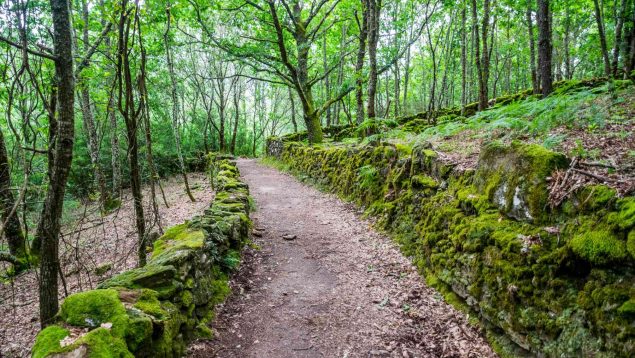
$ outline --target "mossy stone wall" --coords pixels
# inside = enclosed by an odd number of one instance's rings
[[[546,183],[553,170],[569,165],[566,158],[536,145],[492,143],[483,148],[477,169],[458,172],[427,144],[416,145],[409,154],[388,143],[370,146],[337,144],[312,147],[278,137],[276,145],[283,150],[273,154],[297,175],[365,208],[379,219],[377,225],[390,233],[400,245],[404,254],[412,258],[428,282],[442,292],[449,302],[467,311],[485,327],[492,345],[503,356],[533,355],[555,357],[567,356],[628,357],[635,353],[635,218],[635,197],[617,198],[614,190],[600,185],[580,189],[558,208],[550,209],[546,202],[548,195]]]
[[[198,337],[211,337],[212,333],[207,324],[214,318],[214,306],[222,302],[229,293],[228,274],[235,268],[240,252],[249,236],[249,194],[247,185],[240,181],[238,170],[234,162],[223,156],[210,155],[210,174],[216,189],[216,195],[212,205],[204,213],[183,224],[170,228],[154,244],[151,258],[146,266],[122,273],[101,284],[98,289],[78,293],[65,298],[55,324],[41,331],[32,350],[32,356],[36,358],[49,356],[90,357],[179,357],[184,355],[187,342]]]

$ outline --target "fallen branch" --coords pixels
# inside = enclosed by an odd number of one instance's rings
[[[574,168],[572,170],[576,172],[577,173],[593,178],[601,182],[609,182],[620,183],[624,183],[623,181],[606,177],[598,175],[595,174],[590,172]]]
[[[594,167],[598,167],[610,169],[617,169],[615,166],[598,162],[580,162],[580,165],[585,166]]]

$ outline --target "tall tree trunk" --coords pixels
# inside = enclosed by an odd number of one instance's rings
[[[297,133],[298,131],[296,116],[296,111],[295,102],[292,90],[293,89],[289,88],[289,97],[291,109],[291,121],[294,129],[294,133]]]
[[[593,0],[594,2],[595,17],[598,28],[599,37],[600,41],[602,55],[604,62],[604,71],[606,76],[610,77],[611,73],[611,69],[605,32],[603,17],[603,12],[601,8],[598,0]]]
[[[99,141],[94,117],[91,105],[91,101],[88,83],[88,80],[80,75],[81,87],[80,93],[81,103],[81,109],[85,127],[87,134],[87,139],[90,159],[94,174],[94,184],[99,192],[99,203],[103,210],[108,199],[105,180],[99,159],[100,158],[99,149]],[[88,5],[86,0],[82,0],[82,11],[83,31],[82,37],[83,41],[83,47],[86,54],[89,50],[89,14]]]
[[[164,34],[164,41],[166,48],[166,58],[168,66],[168,71],[170,76],[171,84],[172,112],[172,127],[175,140],[175,149],[177,153],[180,169],[186,192],[191,202],[195,202],[195,199],[192,194],[190,188],[181,145],[181,139],[179,127],[179,105],[176,78],[172,57],[170,36],[171,24],[171,4],[168,0],[166,9],[167,25]]]
[[[571,20],[570,11],[568,1],[565,5],[565,13],[564,36],[564,60],[565,74],[565,78],[569,80],[573,78],[573,70],[571,60],[570,48],[571,36],[570,31],[571,33]]]
[[[616,20],[615,37],[614,45],[613,49],[612,68],[612,74],[615,79],[617,77],[619,60],[620,47],[622,44],[622,31],[624,23],[626,11],[627,0],[622,0],[618,15]]]
[[[367,115],[369,119],[376,119],[376,108],[377,86],[378,77],[377,62],[377,48],[379,37],[379,19],[381,8],[381,0],[366,0],[368,5],[368,44],[369,64],[370,70],[368,84]],[[368,131],[367,135],[372,134],[372,131]]]
[[[484,9],[481,30],[481,34],[479,34],[477,10],[477,4],[476,0],[472,0],[473,33],[475,41],[474,45],[475,49],[474,59],[477,68],[478,80],[478,110],[485,110],[488,106],[488,88],[489,66],[489,53],[487,45],[487,36],[489,21],[489,0],[484,0]],[[481,50],[480,42],[483,42],[482,51]]]
[[[168,209],[169,207],[161,182],[160,178],[156,171],[153,156],[152,137],[151,133],[150,110],[148,99],[149,97],[146,84],[146,51],[140,38],[140,44],[142,59],[141,75],[139,79],[139,89],[141,93],[140,99],[141,103],[140,103],[142,110],[141,117],[143,121],[146,150],[145,150],[147,165],[150,172],[150,180],[149,180],[151,195],[152,207],[156,222],[159,227],[161,234],[163,231],[160,218],[160,214],[156,199],[156,183],[159,186],[164,204]]]
[[[356,115],[358,124],[362,123],[365,119],[364,111],[363,90],[363,74],[362,72],[365,60],[366,52],[366,46],[368,38],[368,29],[369,9],[367,0],[362,0],[363,13],[361,23],[356,13],[357,22],[360,32],[358,39],[358,48],[355,68],[356,90]]]
[[[325,95],[324,99],[326,102],[330,96],[331,87],[330,84],[330,77],[328,74],[329,68],[327,60],[327,42],[326,40],[327,36],[323,36],[323,70],[325,74],[324,83],[324,87]],[[332,120],[331,109],[329,106],[326,110],[326,126],[329,127],[332,125]]]
[[[11,174],[9,160],[3,134],[0,129],[0,212],[5,236],[8,243],[9,253],[18,259],[27,259],[27,252],[25,236],[23,232],[18,213],[14,196],[11,190]],[[22,265],[13,265],[17,273],[24,268]]]
[[[234,94],[233,98],[234,102],[234,118],[233,129],[230,148],[232,155],[235,155],[236,149],[236,143],[238,128],[240,114],[239,107],[239,95],[241,91],[240,86],[236,86],[234,89]]]
[[[54,52],[56,56],[55,67],[57,94],[57,116],[48,130],[54,129],[54,142],[49,149],[52,154],[53,161],[48,164],[52,168],[47,193],[34,239],[41,242],[39,300],[41,326],[45,327],[51,323],[59,308],[58,295],[58,275],[60,270],[59,257],[59,245],[60,221],[63,209],[63,203],[66,185],[72,161],[74,137],[74,103],[75,81],[74,77],[72,28],[70,18],[70,6],[67,0],[50,0],[54,32]]]
[[[131,23],[130,14],[128,10],[128,0],[121,0],[121,11],[118,28],[118,49],[117,64],[118,102],[119,110],[126,124],[126,132],[128,143],[128,157],[130,172],[130,184],[133,197],[138,244],[138,266],[146,266],[146,233],[140,171],[138,159],[138,140],[137,136],[139,115],[143,107],[135,105],[135,99],[130,58],[130,42],[131,38],[130,29],[133,28],[132,37],[134,37],[138,23],[139,9],[138,0],[135,5],[134,16],[134,24]]]
[[[631,73],[635,67],[635,10],[632,15],[633,17],[631,25],[630,35],[629,36],[627,50],[625,54],[624,67],[624,77],[627,78],[631,77]]]
[[[479,91],[479,107],[481,110],[485,109],[489,106],[488,101],[488,89],[490,69],[490,51],[488,45],[489,17],[490,19],[490,0],[484,0],[483,8],[483,16],[481,29],[482,35],[482,55],[481,64],[482,76]]]
[[[110,128],[111,161],[112,179],[112,190],[111,195],[117,198],[121,197],[122,186],[120,153],[117,120],[115,110],[116,105],[114,91],[117,85],[116,80],[116,76],[112,75],[108,100],[106,108],[106,115]],[[112,50],[110,37],[106,36],[104,40],[105,47],[110,51]],[[106,17],[102,15],[101,22],[102,27],[106,27]],[[99,4],[104,9],[106,9],[104,0],[100,0]],[[113,74],[116,69],[111,64],[109,68]]]
[[[543,98],[549,95],[552,91],[553,84],[552,63],[552,38],[550,22],[550,7],[549,0],[537,0],[538,7],[537,10],[537,21],[539,32],[539,51],[538,56],[542,91],[541,91]]]
[[[526,15],[526,20],[527,24],[529,41],[530,49],[530,59],[531,79],[532,83],[533,93],[536,94],[540,93],[540,84],[537,72],[536,64],[535,45],[532,16],[532,0],[528,0],[527,4]]]
[[[467,104],[467,47],[466,38],[467,40],[466,31],[466,8],[467,6],[465,0],[462,5],[461,16],[461,115],[464,116],[465,114],[465,107]]]

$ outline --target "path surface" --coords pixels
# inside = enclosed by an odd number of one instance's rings
[[[355,208],[303,184],[292,177],[250,160],[238,160],[239,168],[258,206],[258,211],[253,216],[256,228],[264,230],[263,237],[253,237],[259,248],[246,250],[244,264],[232,282],[234,293],[220,310],[214,326],[216,338],[211,341],[196,342],[190,348],[190,357],[445,357],[488,357],[494,355],[482,336],[468,325],[464,316],[445,303],[439,294],[425,285],[415,269],[390,240],[371,229],[368,221],[361,219]],[[297,235],[297,239],[290,241],[282,239],[283,235]]]

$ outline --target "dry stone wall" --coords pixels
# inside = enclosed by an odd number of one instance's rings
[[[211,337],[212,333],[207,324],[214,318],[214,306],[222,302],[229,292],[228,275],[239,263],[241,250],[249,236],[249,193],[247,185],[241,182],[238,169],[233,161],[222,156],[210,155],[210,172],[216,193],[213,203],[204,213],[188,222],[170,228],[154,244],[151,257],[146,266],[122,273],[101,284],[97,289],[71,295],[64,300],[55,324],[41,331],[32,350],[32,357],[179,357],[184,355],[187,342],[198,337]]]

